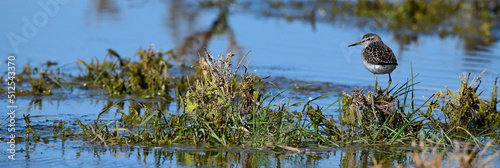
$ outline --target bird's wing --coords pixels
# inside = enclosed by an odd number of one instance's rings
[[[369,57],[370,58],[365,57],[368,63],[379,65],[398,65],[397,62],[396,58],[392,50],[382,42],[378,41],[369,45],[363,50],[363,54],[366,55],[374,55]]]

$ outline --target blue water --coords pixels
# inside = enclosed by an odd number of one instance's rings
[[[453,91],[458,89],[460,85],[457,75],[468,71],[472,72],[472,76],[478,76],[484,69],[488,69],[482,77],[482,84],[479,90],[485,90],[484,96],[489,96],[496,77],[500,75],[500,42],[494,42],[484,46],[484,50],[475,50],[467,49],[464,39],[457,36],[448,36],[441,38],[435,33],[418,34],[418,40],[407,45],[399,44],[395,39],[393,32],[370,25],[357,24],[355,17],[337,16],[337,21],[330,21],[328,16],[318,15],[314,27],[308,21],[302,20],[286,21],[283,17],[275,16],[269,17],[254,8],[246,8],[242,5],[235,5],[230,8],[228,19],[229,31],[215,34],[208,44],[208,49],[214,54],[233,52],[240,58],[251,50],[245,62],[251,61],[249,69],[262,76],[282,77],[307,81],[311,83],[320,82],[328,82],[333,85],[366,88],[373,87],[373,75],[362,66],[360,54],[363,47],[347,47],[348,45],[359,41],[364,34],[370,32],[377,33],[387,45],[392,48],[397,57],[399,66],[392,74],[393,85],[405,83],[412,73],[420,75],[415,80],[422,82],[416,86],[416,96],[420,103],[437,91],[449,89]],[[27,62],[36,67],[48,61],[57,62],[63,72],[78,75],[79,71],[77,65],[78,58],[88,62],[93,58],[102,59],[110,47],[124,57],[133,58],[139,47],[146,48],[154,43],[155,49],[166,51],[181,46],[189,36],[207,31],[220,12],[217,8],[200,8],[195,1],[178,1],[174,0],[158,1],[84,1],[68,0],[51,7],[48,12],[36,0],[0,1],[0,60],[6,60],[9,55],[14,55],[18,73]],[[39,164],[49,167],[54,162],[65,163],[71,167],[76,167],[80,164],[112,166],[158,166],[152,158],[130,161],[130,157],[138,154],[105,152],[98,156],[90,152],[80,152],[89,144],[82,144],[78,141],[65,143],[56,140],[55,145],[38,145],[32,154],[19,153],[20,161],[8,162],[9,166],[24,166],[29,167]],[[45,97],[42,101],[42,108],[34,108],[21,112],[24,114],[57,116],[50,118],[34,118],[34,123],[43,124],[52,123],[52,119],[67,118],[94,119],[101,110],[107,97],[89,98],[80,91],[69,94],[69,99],[58,100]],[[323,152],[326,156],[311,165],[330,166],[339,166],[340,157],[329,152]],[[195,51],[174,59],[174,68],[197,59]],[[18,97],[18,107],[27,107],[34,97]],[[175,159],[168,160],[161,166],[195,166],[191,164],[184,164]],[[317,101],[320,105],[325,106],[335,101],[335,97]],[[378,75],[379,83],[385,87],[388,79],[388,75]],[[266,156],[270,161],[270,166],[275,166],[279,163],[276,158]],[[284,166],[297,166],[293,161],[284,161]],[[6,62],[0,61],[0,71],[6,70]],[[116,113],[112,112],[104,115],[109,119],[116,117]],[[1,100],[0,107],[7,106],[7,100]],[[307,155],[292,155],[301,159],[307,159]],[[491,33],[500,34],[498,26]],[[12,39],[15,35],[20,40],[17,44]],[[99,5],[99,2],[110,2],[106,5]],[[25,32],[27,26],[33,28]],[[306,100],[299,96],[298,100]]]

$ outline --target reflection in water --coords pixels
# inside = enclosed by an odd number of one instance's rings
[[[291,154],[281,152],[250,150],[252,149],[241,149],[198,148],[190,146],[152,147],[111,146],[106,148],[94,146],[88,147],[80,147],[73,150],[77,151],[70,154],[79,160],[96,160],[91,162],[100,162],[100,165],[106,165],[111,164],[102,159],[111,156],[117,159],[123,159],[145,165],[164,166],[168,165],[173,166],[220,167],[301,167],[320,166],[349,168],[350,167],[366,167],[374,165],[373,158],[379,161],[386,160],[381,164],[384,166],[390,166],[396,163],[405,167],[411,165],[412,159],[406,155],[406,151],[400,152],[399,156],[400,160],[388,160],[393,158],[385,152],[362,150],[358,152],[342,152],[335,150],[311,149],[309,153]],[[66,155],[62,152],[62,156]]]
[[[225,0],[214,3],[200,3],[188,1],[169,0],[166,4],[164,24],[167,29],[167,31],[177,45],[171,54],[175,61],[183,63],[189,63],[194,60],[197,61],[197,57],[199,53],[209,46],[209,41],[219,36],[226,37],[228,42],[227,52],[236,52],[237,55],[242,55],[241,48],[237,42],[234,34],[228,22],[229,12],[229,7],[235,3],[231,0]],[[111,0],[94,0],[94,8],[97,20],[106,19],[115,20],[119,20],[119,8],[116,1]],[[198,30],[197,28],[199,19],[203,19],[200,12],[202,10],[210,10],[212,9],[217,10],[218,12],[211,25],[203,30]],[[128,2],[128,6],[138,6],[129,2]]]
[[[479,73],[486,68],[485,64],[486,65],[491,65],[495,60],[493,55],[484,54],[485,52],[490,54],[491,50],[491,46],[492,47],[494,43],[489,42],[480,36],[476,36],[472,35],[464,37],[464,44],[463,44],[465,51],[465,55],[461,58],[462,62],[462,66],[460,67],[464,67],[463,71],[467,71],[472,72]]]
[[[424,33],[428,35],[433,34],[437,35],[442,38],[449,36],[456,36],[460,38],[467,55],[475,55],[476,51],[489,51],[493,43],[498,41],[499,28],[495,29],[500,16],[499,5],[498,1],[444,1],[440,0],[436,1],[416,1],[412,0],[406,1],[370,1],[360,0],[355,2],[349,1],[308,1],[304,2],[290,1],[260,1],[244,2],[245,6],[249,6],[250,11],[255,14],[259,14],[268,17],[275,17],[289,21],[296,20],[302,20],[306,23],[310,23],[314,30],[316,20],[317,22],[335,22],[345,25],[350,25],[358,29],[383,29],[378,31],[389,31],[393,32],[394,40],[400,43],[398,57],[402,57],[402,53],[409,44],[418,44],[418,36]],[[469,67],[484,61],[492,62],[488,59],[474,59],[464,58],[465,66]],[[479,68],[471,71],[481,71],[484,69]]]
[[[97,20],[103,20],[101,19],[111,20],[115,20],[119,19],[119,9],[117,6],[116,2],[113,0],[94,0],[93,3],[94,1],[93,5],[95,6],[95,12],[92,12],[97,16],[95,16]]]
[[[192,6],[186,5],[184,2],[186,1],[169,1],[167,12],[165,12],[166,15],[164,19],[164,24],[170,31],[170,36],[175,40],[173,41],[177,44],[183,43],[183,36],[189,36],[185,34],[188,32],[190,33],[195,31],[194,29],[197,25],[197,19],[200,12],[188,12],[193,11]]]
[[[478,36],[468,36],[464,38],[464,48],[466,51],[467,55],[476,55],[477,52],[473,52],[476,51],[481,51],[488,52],[492,51],[489,49],[492,45],[492,43],[486,41],[480,37]]]
[[[277,1],[257,3],[248,3],[255,7],[254,10],[263,15],[285,19],[289,21],[294,20],[304,20],[313,27],[316,20],[324,22],[340,22],[358,27],[373,27],[390,30],[394,33],[395,40],[402,45],[408,45],[418,40],[418,34],[422,33],[439,35],[444,38],[447,35],[459,36],[466,43],[465,50],[474,50],[488,47],[490,44],[498,41],[498,37],[493,36],[500,33],[494,27],[500,16],[499,5],[498,1],[458,1],[456,2],[440,0],[436,1],[415,1],[413,0],[400,2],[390,1],[370,1],[360,0],[356,2],[348,1],[337,2],[337,1],[315,2],[317,1],[299,2],[285,2]],[[471,37],[478,37],[473,41],[469,41]]]
[[[207,7],[202,5],[192,8],[188,7],[187,1],[179,1],[171,0],[169,6],[169,11],[166,23],[171,33],[177,41],[182,38],[179,46],[175,48],[174,52],[171,53],[175,61],[185,63],[189,61],[197,61],[198,58],[193,59],[192,56],[198,56],[199,53],[203,53],[204,48],[208,48],[210,40],[218,36],[227,36],[228,44],[227,52],[235,52],[239,55],[242,55],[241,47],[237,43],[235,36],[228,22],[229,12],[229,8],[233,1],[227,0],[220,1],[217,5],[211,5]],[[199,31],[191,29],[196,24],[192,23],[197,19],[200,10],[204,10],[206,8],[215,8],[218,12],[217,16],[213,21],[211,26],[205,30]],[[186,28],[189,33],[186,37],[180,37],[179,35],[186,31]]]
[[[16,161],[34,167],[47,166],[56,163],[61,164],[65,164],[72,167],[83,164],[88,165],[99,165],[103,167],[144,166],[169,167],[183,166],[210,167],[323,167],[340,167],[344,168],[359,167],[370,167],[374,166],[383,167],[392,167],[396,165],[403,167],[408,167],[415,166],[414,152],[420,153],[420,157],[427,153],[427,158],[419,158],[427,164],[433,164],[429,161],[438,161],[437,165],[446,165],[450,166],[456,163],[462,157],[467,156],[471,158],[482,157],[486,158],[492,155],[488,151],[485,156],[479,156],[479,151],[472,149],[465,149],[462,151],[454,151],[441,148],[436,151],[432,151],[432,153],[437,152],[435,156],[441,152],[449,151],[443,154],[444,158],[436,160],[436,157],[432,157],[431,151],[424,152],[422,149],[394,148],[380,148],[362,147],[350,149],[319,148],[310,148],[304,153],[294,153],[280,152],[269,150],[259,150],[239,148],[213,148],[189,146],[179,146],[145,147],[121,145],[122,146],[113,145],[105,148],[99,145],[93,145],[92,143],[73,140],[63,141],[56,139],[48,143],[27,143],[23,142],[19,144],[24,150],[18,154]],[[477,165],[478,160],[474,159],[469,161],[471,165]]]
[[[27,109],[28,113],[32,107],[33,108],[36,109],[38,106],[38,110],[42,110],[42,99],[38,99],[40,98],[31,100],[28,106],[29,108]]]
[[[405,1],[401,2],[383,1],[359,1],[355,2],[347,1],[308,1],[304,2],[298,1],[248,1],[238,2],[227,0],[216,3],[209,3],[189,4],[189,1],[180,1],[170,0],[167,24],[171,33],[178,41],[178,46],[172,54],[175,60],[184,62],[188,61],[189,56],[196,56],[205,47],[209,45],[210,40],[216,36],[227,36],[229,44],[227,51],[240,52],[236,55],[241,55],[241,49],[236,40],[227,19],[230,14],[248,12],[266,17],[274,17],[290,21],[301,20],[311,25],[314,31],[317,22],[338,22],[359,28],[372,29],[384,29],[393,32],[395,41],[400,43],[398,57],[402,58],[402,53],[409,44],[418,44],[419,34],[434,34],[442,38],[450,36],[456,36],[462,41],[463,47],[469,57],[462,58],[466,68],[492,61],[488,59],[484,59],[476,57],[477,50],[488,52],[492,45],[498,41],[499,30],[494,27],[500,15],[498,2],[494,1],[455,2],[445,1]],[[211,26],[202,31],[192,30],[199,15],[199,11],[204,9],[217,9],[218,13]],[[485,68],[477,67],[478,68],[463,69],[467,71],[480,72]],[[188,35],[180,37],[179,34],[188,30]]]
[[[488,52],[492,45],[498,41],[500,30],[496,28],[500,15],[499,5],[498,1],[489,0],[485,1],[422,1],[415,0],[401,1],[368,1],[364,0],[354,1],[235,1],[231,0],[211,1],[186,1],[170,0],[165,2],[165,15],[163,22],[170,37],[174,39],[176,47],[170,53],[175,60],[182,63],[190,63],[190,61],[198,61],[197,57],[205,47],[209,47],[211,40],[220,37],[226,37],[228,43],[227,52],[234,52],[239,56],[243,55],[242,48],[237,41],[228,19],[232,15],[239,13],[250,13],[257,16],[272,17],[289,21],[302,21],[315,29],[317,22],[324,22],[352,26],[356,29],[364,29],[363,34],[374,29],[382,29],[377,31],[389,31],[393,33],[394,41],[400,43],[398,57],[402,57],[402,52],[411,44],[418,44],[419,35],[426,34],[433,34],[442,38],[450,36],[455,36],[459,38],[467,55],[475,56],[476,51],[484,51]],[[113,19],[118,19],[119,11],[118,2],[111,0],[95,0],[94,7],[99,20],[104,16],[109,16]],[[208,27],[199,28],[201,19],[208,19],[202,15],[204,10],[216,10],[217,14]],[[469,58],[464,58],[465,66],[473,65],[488,60]],[[476,69],[472,71],[483,71]]]

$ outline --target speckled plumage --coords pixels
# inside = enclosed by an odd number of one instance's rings
[[[366,59],[368,63],[372,64],[381,65],[398,65],[397,62],[396,58],[392,50],[381,41],[375,41],[377,42],[373,42],[363,49],[362,54],[363,59]]]

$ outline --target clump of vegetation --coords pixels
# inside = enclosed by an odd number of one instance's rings
[[[96,59],[89,63],[79,60],[79,65],[83,65],[84,69],[80,67],[83,74],[73,80],[78,81],[85,82],[85,87],[92,88],[106,89],[108,95],[113,97],[126,95],[127,94],[147,99],[150,98],[160,98],[168,100],[173,100],[169,93],[171,86],[172,79],[169,78],[168,69],[171,65],[168,64],[168,59],[163,58],[168,52],[165,53],[153,50],[153,46],[151,46],[146,50],[140,48],[136,55],[141,59],[137,62],[134,62],[129,59],[120,57],[115,51],[110,49],[102,62]],[[106,57],[117,58],[113,61],[106,61]]]
[[[406,101],[409,93],[411,93],[412,83],[407,82],[392,94],[384,95],[382,90],[378,86],[377,95],[370,91],[366,94],[362,94],[362,89],[355,89],[350,96],[349,94],[343,93],[342,102],[340,106],[340,113],[339,118],[342,128],[345,128],[344,133],[351,140],[372,144],[388,142],[390,144],[396,141],[404,143],[406,141],[410,138],[417,136],[421,128],[421,123],[416,120],[417,118],[415,113],[419,111],[412,108],[407,108],[408,105]],[[398,98],[402,96],[405,102],[401,102]],[[414,102],[408,102],[412,107]]]
[[[308,144],[310,142],[327,142],[318,130],[313,131],[308,120],[303,118],[308,115],[321,114],[321,109],[310,107],[310,101],[305,104],[303,111],[299,112],[289,110],[290,105],[280,103],[274,104],[281,93],[274,95],[270,93],[264,94],[262,88],[263,79],[247,71],[247,66],[243,66],[244,71],[238,75],[239,66],[242,66],[240,61],[235,69],[231,68],[233,54],[221,55],[217,59],[207,52],[197,65],[194,76],[186,77],[184,81],[187,88],[185,93],[178,93],[177,100],[182,110],[181,114],[168,114],[164,111],[148,108],[139,103],[139,109],[130,107],[129,114],[121,113],[122,117],[107,124],[98,117],[91,125],[78,123],[85,135],[89,135],[105,144],[122,143],[139,143],[143,145],[157,145],[177,143],[212,144],[228,145],[235,144],[251,145],[255,147],[277,147],[281,149],[292,149],[283,145],[291,145],[295,146]],[[109,108],[105,108],[101,113],[107,112]],[[117,131],[123,131],[125,134],[117,134]],[[140,115],[141,108],[145,114]]]
[[[32,126],[29,124],[31,124],[31,120],[30,119],[29,114],[27,115],[23,115],[23,120],[25,121],[26,125],[25,135],[26,139],[29,139],[31,134],[32,136],[32,140],[36,141],[35,142],[40,140],[40,138],[36,133]]]
[[[492,135],[487,137],[498,139],[500,133],[498,128],[500,127],[500,110],[497,110],[497,105],[499,102],[497,99],[497,92],[496,79],[495,81],[491,95],[491,99],[487,100],[480,97],[482,92],[477,93],[480,83],[480,76],[487,70],[485,69],[482,73],[469,84],[470,78],[470,73],[459,77],[461,84],[459,91],[453,92],[448,89],[444,94],[441,90],[435,94],[436,96],[427,103],[428,109],[426,113],[421,115],[429,119],[433,126],[461,136],[456,138],[464,139],[464,137],[472,137]],[[436,112],[442,112],[443,116],[432,116],[437,115]]]
[[[46,68],[32,68],[29,64],[25,65],[21,73],[17,74],[15,78],[16,84],[18,84],[15,91],[17,95],[21,96],[22,95],[51,95],[53,91],[51,91],[54,86],[59,87],[64,87],[59,77],[59,73],[53,71],[48,69],[54,64],[48,61]],[[25,83],[29,83],[31,87],[26,87],[26,89],[21,89],[24,87],[19,87],[27,84]],[[4,92],[3,90],[2,88],[2,92]]]
[[[370,92],[363,94],[361,89],[354,90],[351,95],[343,93],[339,119],[340,123],[340,128],[347,139],[353,142],[360,142],[368,144],[391,144],[395,142],[406,144],[412,139],[419,138],[429,142],[448,145],[452,144],[453,139],[459,139],[465,141],[473,141],[477,144],[483,144],[489,141],[493,141],[498,142],[500,133],[498,130],[500,121],[499,115],[500,111],[496,110],[496,106],[499,102],[497,99],[497,87],[495,82],[490,101],[479,96],[482,94],[477,92],[480,82],[480,77],[482,73],[469,84],[470,73],[461,77],[459,76],[461,83],[461,88],[456,92],[452,92],[448,89],[445,95],[440,91],[427,100],[425,104],[420,107],[416,108],[413,97],[413,78],[390,94],[384,95],[382,90],[378,89],[377,94]],[[426,112],[420,110],[425,106]]]
[[[40,95],[51,95],[53,94],[52,90],[55,88],[60,88],[65,89],[73,87],[72,83],[67,78],[72,76],[70,74],[64,73],[61,69],[65,65],[53,68],[59,64],[56,62],[47,61],[47,62],[39,66],[32,67],[29,63],[23,67],[21,72],[16,74],[11,80],[15,82],[16,85],[15,90],[15,96]],[[0,86],[0,93],[7,93],[7,91]],[[6,74],[5,74],[1,76],[2,80]]]
[[[468,75],[460,76],[459,77],[461,83],[461,87],[457,92],[453,92],[448,89],[444,95],[443,92],[438,92],[433,100],[429,102],[429,106],[434,107],[428,109],[439,109],[444,113],[447,125],[442,125],[448,128],[459,126],[468,129],[483,129],[494,128],[498,126],[500,119],[500,111],[497,111],[496,106],[498,102],[497,99],[497,90],[496,81],[495,81],[490,101],[479,98],[482,92],[478,93],[478,89],[480,84],[479,80],[482,73],[469,84],[470,72]]]
[[[200,61],[199,67],[201,72],[191,79],[196,79],[193,86],[189,86],[184,96],[179,97],[183,113],[186,114],[186,118],[189,122],[184,123],[186,127],[192,127],[188,129],[199,130],[198,140],[205,142],[215,141],[222,144],[226,144],[226,141],[237,142],[241,142],[244,138],[244,131],[249,129],[244,120],[252,119],[255,105],[262,98],[262,94],[259,89],[260,85],[260,79],[256,76],[247,72],[245,66],[245,71],[240,75],[238,80],[237,72],[241,64],[241,61],[233,72],[231,68],[233,54],[229,52],[226,57],[220,56],[216,59],[206,52]]]

